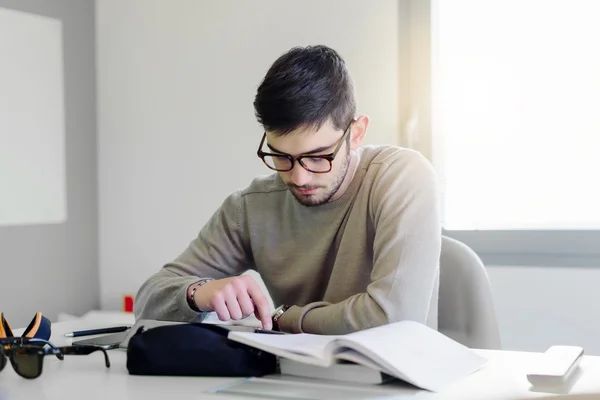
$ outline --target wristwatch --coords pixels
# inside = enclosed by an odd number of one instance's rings
[[[281,305],[273,312],[272,316],[273,328],[275,330],[279,330],[278,321],[283,315],[291,306],[289,305]]]

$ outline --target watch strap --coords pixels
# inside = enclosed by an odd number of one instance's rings
[[[279,330],[278,322],[279,320],[291,306],[289,305],[281,305],[273,312],[272,317],[273,327],[275,330]]]

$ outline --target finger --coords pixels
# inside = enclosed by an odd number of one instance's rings
[[[224,299],[227,306],[230,317],[234,320],[238,320],[242,318],[242,312],[240,306],[238,302],[237,293],[235,289],[232,285],[227,285],[224,289]]]
[[[220,321],[227,321],[231,318],[226,304],[224,300],[224,296],[220,293],[214,295],[210,305],[217,315]]]
[[[269,330],[273,328],[272,325],[272,320],[269,314],[268,319],[270,320],[266,322],[265,321],[263,317],[262,317],[258,308],[255,304],[254,307],[254,314],[256,318],[260,321],[261,321],[261,325],[260,327],[265,330]]]
[[[238,295],[238,302],[241,308],[244,318],[254,313],[255,308],[254,304],[251,299],[247,292],[248,291],[246,291],[241,294]]]
[[[248,287],[248,292],[255,306],[255,313],[257,317],[261,321],[263,328],[268,330],[272,329],[272,321],[268,301],[261,289],[255,284],[250,284]]]

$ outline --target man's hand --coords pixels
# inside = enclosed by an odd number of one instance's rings
[[[243,275],[234,277],[211,281],[198,288],[194,295],[195,302],[197,307],[202,310],[215,311],[218,317],[221,321],[234,320],[239,320],[248,316],[253,313],[262,323],[263,329],[272,329],[272,322],[268,300],[260,288],[251,276],[247,275]]]

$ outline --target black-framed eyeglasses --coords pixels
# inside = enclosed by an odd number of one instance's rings
[[[108,355],[104,349],[98,346],[88,345],[78,345],[59,347],[44,339],[30,338],[4,338],[0,339],[0,371],[2,371],[9,359],[13,368],[18,375],[28,379],[34,379],[41,375],[43,368],[43,360],[46,355],[55,355],[62,361],[65,354],[80,355],[87,355],[96,351],[102,351],[104,355],[106,367],[110,367],[110,362]]]
[[[352,123],[356,120],[353,119],[348,125],[340,139],[335,143],[336,147],[332,153],[320,155],[314,155],[306,154],[297,156],[293,156],[288,154],[276,153],[270,153],[262,151],[263,146],[266,138],[266,131],[264,133],[257,152],[258,157],[262,159],[263,163],[270,169],[281,172],[286,172],[292,170],[296,160],[305,169],[312,173],[329,173],[332,169],[332,163],[347,135],[351,130]]]

